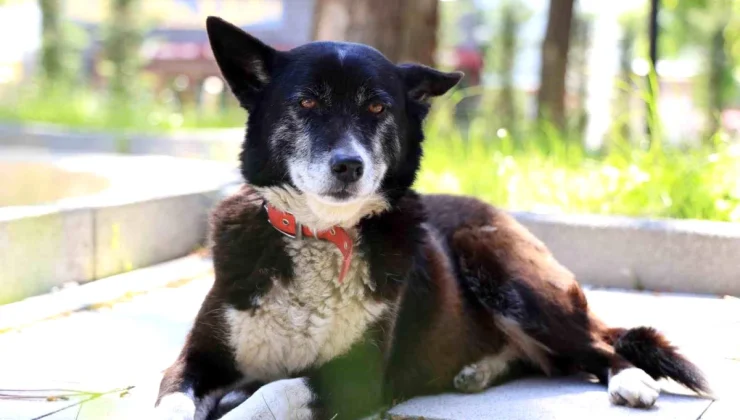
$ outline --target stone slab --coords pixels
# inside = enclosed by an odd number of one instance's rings
[[[688,396],[662,394],[654,408],[649,410],[637,410],[621,407],[616,407],[610,404],[604,387],[573,378],[552,380],[540,379],[524,379],[505,384],[474,395],[448,394],[417,398],[394,407],[390,413],[404,419],[447,420],[489,420],[494,419],[527,420],[596,419],[602,420],[619,419],[650,419],[654,420],[675,419],[698,419],[712,401]]]
[[[54,287],[92,277],[94,268],[93,263],[93,212],[89,209],[35,212],[23,217],[0,217],[0,286],[0,304],[11,302],[27,296],[50,292]]]
[[[690,220],[653,220],[606,216],[554,215],[514,212],[515,216],[549,247],[558,260],[576,274],[580,282],[607,287],[677,292],[725,294],[740,296],[740,224]]]
[[[0,148],[0,164],[6,161],[39,162],[70,171],[92,173],[108,179],[108,187],[94,195],[66,198],[50,203],[28,206],[14,206],[0,207],[0,304],[48,292],[53,288],[72,283],[82,283],[183,256],[205,244],[209,211],[222,196],[221,189],[242,180],[234,165],[220,162],[186,159],[169,156],[124,156],[107,154],[50,152],[29,147]]]
[[[50,124],[37,124],[28,126],[8,124],[0,124],[0,145],[7,146],[38,147],[47,150],[72,152],[121,153],[140,155],[165,155],[186,158],[209,159],[233,162],[237,161],[244,134],[244,128],[222,129],[207,129],[168,133],[143,135],[135,133],[76,130]]]
[[[94,210],[95,252],[95,278],[100,278],[166,261],[184,255],[206,244],[208,213],[219,196],[215,193],[197,193],[162,198],[117,206],[99,207]]]
[[[0,145],[9,146],[37,147],[48,150],[61,151],[111,152],[117,152],[116,136],[108,133],[90,131],[86,132],[80,132],[66,129],[59,126],[48,124],[40,124],[29,126],[10,124],[0,124]]]

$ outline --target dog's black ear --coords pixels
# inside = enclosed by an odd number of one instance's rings
[[[217,63],[224,77],[234,94],[245,107],[249,107],[253,95],[258,92],[269,82],[280,53],[236,26],[217,17],[211,16],[206,19],[207,34]]]
[[[400,68],[407,91],[411,98],[418,101],[425,102],[430,98],[442,95],[455,86],[462,78],[464,74],[458,71],[446,73],[420,64],[404,64],[397,66]]]

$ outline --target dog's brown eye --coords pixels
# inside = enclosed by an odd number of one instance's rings
[[[368,110],[372,113],[375,114],[379,114],[384,111],[385,108],[383,104],[377,103],[373,103],[368,106]]]
[[[308,109],[312,109],[316,107],[317,105],[317,101],[313,99],[308,98],[300,101],[300,104],[303,108]]]

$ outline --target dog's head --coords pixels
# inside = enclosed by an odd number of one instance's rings
[[[214,55],[225,79],[236,97],[249,114],[246,139],[241,157],[243,175],[247,181],[283,210],[293,212],[300,221],[315,228],[356,223],[363,216],[386,207],[412,185],[421,157],[422,121],[428,111],[430,98],[444,94],[461,80],[462,73],[445,73],[420,65],[395,65],[373,48],[358,44],[327,42],[310,43],[286,52],[275,50],[236,27],[218,18],[210,17],[207,21],[207,28]]]

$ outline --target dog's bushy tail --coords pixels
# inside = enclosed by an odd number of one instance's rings
[[[679,353],[677,348],[670,343],[662,334],[653,328],[647,327],[641,327],[630,329],[611,329],[610,333],[616,353],[657,380],[663,378],[669,378],[700,394],[711,394],[710,388],[703,374],[699,368]]]

